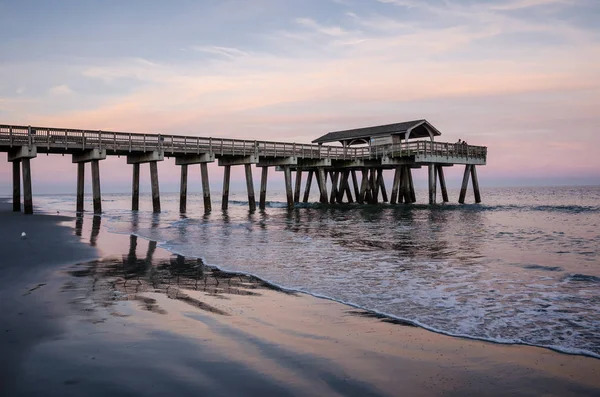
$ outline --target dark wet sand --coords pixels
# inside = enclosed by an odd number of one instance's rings
[[[280,291],[255,278],[224,273],[204,265],[200,260],[175,256],[135,236],[110,234],[101,227],[101,218],[88,217],[78,221],[57,216],[27,216],[6,212],[7,206],[0,204],[0,294],[0,396],[122,396],[126,395],[297,396],[348,395],[360,396],[506,395],[600,395],[600,360],[525,346],[509,346],[444,336],[415,327],[390,322],[336,302]],[[20,231],[27,231],[28,239],[21,240]]]

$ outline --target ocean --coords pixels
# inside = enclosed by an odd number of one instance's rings
[[[219,192],[213,192],[213,212],[207,215],[203,212],[201,194],[188,194],[188,214],[179,214],[178,193],[161,194],[162,214],[152,214],[150,195],[141,195],[140,212],[130,212],[130,194],[104,194],[101,224],[111,232],[134,235],[158,242],[159,246],[181,256],[201,258],[207,264],[227,270],[251,274],[284,288],[335,300],[406,321],[436,332],[502,343],[541,346],[568,353],[600,357],[600,187],[484,188],[482,204],[404,205],[336,205],[302,204],[292,211],[286,209],[284,192],[268,192],[268,209],[249,213],[244,191],[231,192],[228,212],[220,211]],[[34,205],[47,213],[75,214],[75,195],[43,195],[34,197]],[[422,202],[427,198],[426,190],[417,190],[418,200]],[[450,189],[450,198],[458,198],[458,192]],[[91,208],[91,198],[87,197],[86,208]]]

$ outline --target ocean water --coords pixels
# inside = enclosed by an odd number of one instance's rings
[[[152,214],[150,197],[142,195],[140,212],[130,212],[130,196],[122,194],[103,195],[102,226],[115,233],[132,234],[158,242],[160,246],[180,255],[202,258],[206,263],[224,269],[252,274],[282,287],[336,300],[405,320],[437,332],[504,343],[519,343],[546,347],[565,352],[600,357],[600,187],[549,187],[545,188],[489,188],[482,191],[484,203],[461,205],[346,205],[324,206],[310,203],[288,212],[282,192],[269,192],[269,205],[265,211],[249,212],[244,192],[232,192],[228,212],[221,212],[218,192],[213,192],[213,212],[207,215],[203,212],[201,194],[188,195],[188,215],[178,214],[178,194],[162,194],[162,214]],[[74,214],[75,195],[35,196],[34,203],[43,210],[52,213]],[[419,190],[417,200],[424,201],[428,193]],[[450,197],[456,199],[458,192],[450,190]]]

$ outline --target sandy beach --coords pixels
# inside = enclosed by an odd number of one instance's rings
[[[195,258],[179,257],[135,236],[113,234],[103,229],[101,217],[87,217],[77,220],[57,215],[23,215],[9,212],[8,204],[0,205],[0,232],[3,256],[0,267],[0,347],[1,353],[0,396],[206,395],[383,396],[491,395],[554,396],[600,395],[600,360],[527,346],[503,345],[446,336],[394,321],[332,301],[279,290],[253,277],[224,273]],[[26,231],[27,239],[21,239],[21,231]]]

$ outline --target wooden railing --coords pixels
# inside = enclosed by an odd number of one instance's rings
[[[84,150],[95,149],[122,152],[154,151],[159,150],[168,155],[178,156],[205,153],[214,154],[218,156],[247,156],[252,155],[266,157],[298,157],[306,159],[326,159],[345,160],[374,159],[384,157],[399,157],[421,155],[456,157],[476,157],[485,158],[487,154],[487,147],[426,141],[419,141],[397,144],[348,148],[332,146],[266,141],[172,135],[97,131],[8,125],[0,125],[0,146],[33,146],[67,150],[79,149]]]

